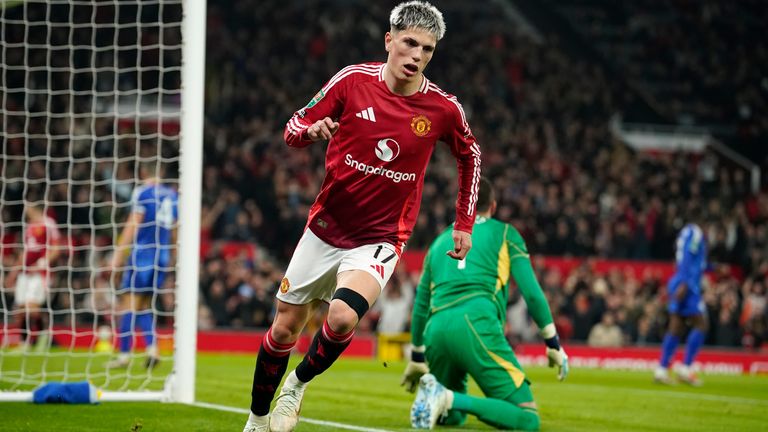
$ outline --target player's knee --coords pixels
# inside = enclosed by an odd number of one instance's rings
[[[302,328],[300,327],[294,326],[289,323],[280,323],[275,321],[269,330],[272,337],[275,341],[282,344],[295,342],[298,338],[301,332]]]
[[[312,304],[295,305],[282,302],[278,300],[276,315],[269,331],[275,341],[279,343],[292,343],[297,340],[304,328],[312,309]]]
[[[332,330],[341,333],[347,333],[353,330],[359,321],[367,311],[369,307],[367,300],[360,294],[348,288],[338,288],[335,293],[329,308],[328,319],[328,323]]]
[[[359,321],[357,313],[341,300],[333,299],[330,305],[327,319],[329,327],[335,332],[345,334],[353,330]]]
[[[539,413],[527,411],[523,417],[521,428],[519,429],[527,431],[538,431],[540,428],[540,418],[538,414]]]

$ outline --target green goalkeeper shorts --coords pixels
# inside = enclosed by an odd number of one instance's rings
[[[461,305],[441,311],[430,317],[425,332],[426,356],[430,370],[437,380],[451,390],[466,393],[468,375],[472,377],[482,390],[486,397],[508,401],[517,405],[533,401],[533,396],[529,386],[529,382],[504,335],[502,324],[497,316],[496,308],[490,300],[484,298],[476,297]]]

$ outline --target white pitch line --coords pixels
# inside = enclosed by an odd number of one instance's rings
[[[363,432],[394,432],[388,430],[363,427],[346,424],[315,419],[304,417],[300,417],[300,421],[302,422],[341,429]],[[247,415],[250,411],[248,409],[238,408],[223,405],[213,404],[205,402],[196,402],[192,404],[194,406],[211,409]]]

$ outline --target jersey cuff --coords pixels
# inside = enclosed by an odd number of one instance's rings
[[[461,225],[457,222],[454,226],[454,230],[456,231],[460,231],[465,232],[471,234],[472,232],[473,225]]]

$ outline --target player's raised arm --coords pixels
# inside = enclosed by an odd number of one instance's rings
[[[535,275],[525,243],[519,232],[510,226],[507,231],[506,240],[509,246],[511,274],[515,281],[528,308],[529,313],[540,329],[540,334],[545,341],[547,347],[546,352],[549,359],[550,367],[558,366],[558,378],[563,381],[568,373],[568,357],[560,345],[559,340],[553,320],[552,314],[545,296]]]
[[[471,235],[475,217],[475,212],[479,183],[481,175],[481,154],[479,146],[472,133],[461,105],[453,95],[448,98],[451,103],[451,113],[454,118],[454,127],[447,135],[443,137],[457,161],[459,184],[456,206],[456,220],[453,237],[455,246],[453,251],[448,251],[448,255],[455,259],[461,260],[465,258],[471,247]]]
[[[129,249],[132,245],[140,225],[143,221],[146,210],[139,197],[139,188],[133,192],[131,207],[131,212],[115,245],[111,263],[111,272],[119,271],[122,266]]]
[[[341,70],[325,84],[305,106],[296,112],[286,124],[284,132],[284,139],[289,146],[296,147],[304,147],[316,141],[323,140],[330,140],[339,127],[338,119],[342,111],[347,89],[354,79],[354,72],[363,66],[353,65]]]

